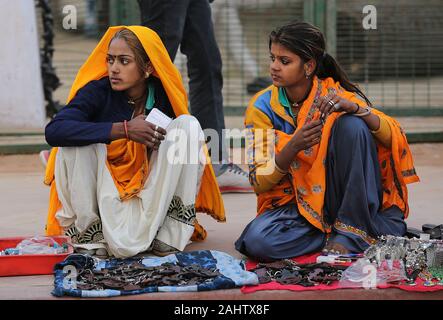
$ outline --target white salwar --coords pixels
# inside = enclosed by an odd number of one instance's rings
[[[184,249],[194,231],[195,211],[195,202],[206,160],[202,147],[204,143],[204,133],[195,117],[188,115],[182,115],[172,121],[167,129],[167,133],[158,150],[151,153],[149,161],[149,173],[146,183],[138,195],[124,201],[120,200],[119,194],[106,164],[107,150],[105,143],[79,147],[63,147],[58,150],[55,169],[55,178],[58,195],[63,207],[57,212],[56,217],[61,226],[66,230],[66,234],[72,237],[75,246],[87,249],[105,248],[114,256],[120,258],[130,257],[149,249],[155,238],[180,251]]]

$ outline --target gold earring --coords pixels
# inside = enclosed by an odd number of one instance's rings
[[[145,78],[149,78],[150,74],[149,72],[145,72]]]

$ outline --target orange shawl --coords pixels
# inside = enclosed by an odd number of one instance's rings
[[[323,162],[326,159],[329,139],[334,121],[344,113],[332,113],[328,118],[324,126],[322,135],[321,142],[308,150],[299,153],[290,167],[289,171],[292,176],[292,180],[287,176],[271,190],[258,195],[258,215],[269,209],[295,201],[301,214],[313,225],[324,232],[330,232],[330,226],[323,220],[323,211],[326,183],[326,170]],[[419,181],[414,168],[412,156],[405,135],[398,122],[374,108],[373,113],[388,121],[392,134],[392,145],[389,150],[377,141],[378,151],[378,157],[381,169],[383,190],[390,190],[383,193],[383,209],[396,205],[402,210],[407,218],[409,212],[408,201],[407,184]],[[307,99],[303,104],[297,117],[298,130],[306,123],[319,119],[320,114],[314,101],[319,97],[335,91],[339,95],[362,106],[366,105],[355,94],[345,90],[330,77],[322,80],[315,78],[312,90]],[[274,111],[288,121],[292,121],[290,116],[286,115],[278,99],[278,88],[273,86],[270,104]],[[275,152],[279,153],[297,131],[290,135],[276,129],[275,134]],[[283,191],[290,187],[294,191],[291,195]]]
[[[67,103],[71,101],[79,89],[91,81],[100,79],[107,76],[106,56],[110,41],[116,32],[124,28],[128,29],[134,33],[141,42],[153,65],[155,71],[153,75],[160,79],[173,108],[175,115],[189,114],[187,104],[187,97],[180,74],[171,61],[165,47],[157,34],[149,28],[138,26],[118,26],[110,27],[86,61],[80,69],[71,88]],[[148,176],[148,162],[145,145],[122,139],[111,142],[107,147],[108,154],[107,165],[122,200],[128,199],[138,194],[142,188]],[[195,203],[196,211],[208,213],[219,222],[225,222],[225,214],[223,202],[207,150],[205,145],[207,164],[204,170],[200,189]],[[46,235],[60,235],[63,231],[55,217],[56,212],[62,207],[57,194],[54,176],[57,148],[53,148],[48,161],[44,183],[50,186],[50,192],[48,214],[46,228]],[[196,220],[195,229],[192,240],[204,240],[207,234],[205,230]]]

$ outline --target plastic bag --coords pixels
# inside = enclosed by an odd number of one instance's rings
[[[347,269],[343,273],[339,283],[340,286],[349,288],[362,287],[368,289],[386,285],[393,282],[398,282],[407,279],[403,261],[399,260],[390,260],[392,259],[383,260],[378,266],[375,262],[371,263],[369,259],[363,258],[358,260]]]
[[[375,263],[372,263],[366,258],[359,259],[343,272],[341,278],[339,282],[339,287],[350,288],[362,287],[368,289],[377,288],[377,267]]]
[[[57,243],[53,238],[41,236],[37,236],[35,237],[26,239],[20,242],[15,248],[19,250],[19,254],[59,254],[64,252],[64,248]]]

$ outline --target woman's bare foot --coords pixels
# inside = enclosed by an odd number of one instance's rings
[[[340,244],[335,242],[329,242],[324,248],[322,251],[322,253],[329,254],[342,255],[350,253],[350,252],[347,248]]]

